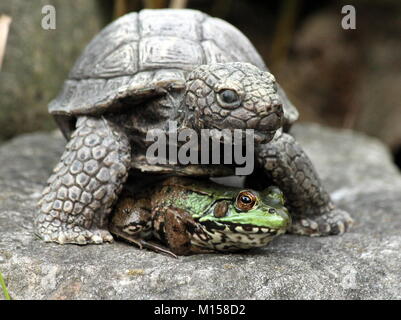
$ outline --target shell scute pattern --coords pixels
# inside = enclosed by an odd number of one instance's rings
[[[77,61],[68,78],[79,80],[85,78],[92,78],[109,77],[111,72],[101,67],[106,59],[120,50],[117,49],[128,44],[130,45],[134,44],[139,40],[138,23],[138,13],[130,13],[118,19],[106,27],[97,35],[92,40],[85,49],[83,53]],[[123,60],[120,69],[114,71],[117,76],[124,74],[125,70],[123,67],[124,63]],[[106,70],[106,74],[102,73]],[[131,62],[136,63],[136,61]]]
[[[239,30],[222,20],[214,18],[195,10],[143,10],[138,13],[130,13],[116,20],[100,32],[87,46],[75,65],[59,96],[49,104],[49,113],[66,115],[81,114],[97,114],[102,113],[119,99],[128,96],[134,97],[149,96],[157,92],[164,87],[183,89],[186,73],[198,65],[222,62],[244,61],[253,63],[262,69],[266,70],[264,63],[250,42]]]
[[[201,46],[197,43],[186,39],[178,39],[171,37],[161,37],[155,37],[145,38],[141,40],[139,45],[140,65],[139,64],[140,70],[145,70],[169,67],[181,68],[185,70],[191,70],[195,66],[203,63],[203,54]]]
[[[203,22],[203,40],[202,45],[205,51],[205,54],[215,58],[217,62],[233,62],[238,61],[251,62],[261,69],[266,70],[266,67],[261,57],[256,51],[250,41],[235,27],[221,19],[210,17]],[[215,34],[217,30],[219,34]],[[222,60],[218,60],[221,56]]]

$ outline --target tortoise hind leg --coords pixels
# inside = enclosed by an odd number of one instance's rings
[[[129,141],[123,132],[104,118],[82,117],[77,120],[77,127],[68,143],[59,163],[55,168],[51,176],[39,202],[40,212],[35,221],[36,233],[47,242],[84,244],[93,243],[111,242],[113,238],[107,229],[108,215],[128,175],[131,155]]]

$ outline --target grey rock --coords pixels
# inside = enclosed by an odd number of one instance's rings
[[[352,213],[356,221],[354,228],[344,235],[319,238],[285,235],[278,238],[265,248],[253,250],[245,254],[213,254],[197,255],[175,259],[118,242],[111,244],[80,246],[43,243],[33,235],[33,215],[37,213],[35,204],[50,172],[64,149],[65,142],[59,134],[31,134],[18,137],[0,147],[0,252],[0,269],[13,299],[401,299],[401,214],[401,175],[393,164],[388,150],[377,140],[356,133],[325,128],[315,125],[295,125],[293,132],[311,158],[324,183],[339,207]]]

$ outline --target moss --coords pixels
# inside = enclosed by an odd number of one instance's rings
[[[9,294],[4,280],[1,271],[0,273],[0,285],[2,288],[3,293],[5,300],[11,300],[11,298]]]

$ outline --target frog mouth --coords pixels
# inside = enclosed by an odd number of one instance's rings
[[[248,224],[243,224],[233,223],[229,222],[219,223],[212,221],[205,221],[200,223],[209,231],[217,230],[224,233],[228,233],[249,234],[259,234],[270,235],[274,236],[285,232],[285,229],[279,228],[272,228],[259,226]]]

